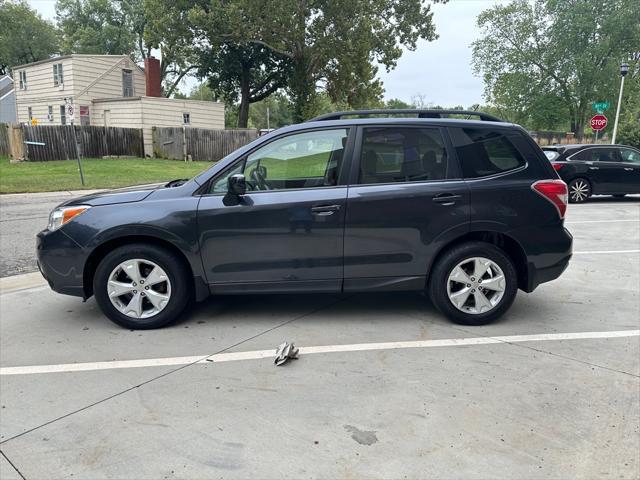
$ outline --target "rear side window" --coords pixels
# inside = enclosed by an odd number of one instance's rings
[[[488,176],[513,170],[526,165],[525,159],[515,146],[509,136],[502,132],[486,128],[452,128],[451,132],[457,154],[460,160],[463,172],[464,178],[475,178]]]
[[[419,182],[441,180],[447,177],[447,155],[445,146],[439,128],[375,127],[364,129],[360,161],[359,184],[367,184],[404,182]]]

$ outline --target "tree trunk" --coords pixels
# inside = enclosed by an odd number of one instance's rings
[[[290,82],[289,88],[292,98],[294,108],[293,117],[295,123],[300,123],[314,116],[316,112],[316,95],[315,86],[312,73],[309,68],[309,60],[303,57],[294,58],[293,67],[293,73]]]
[[[241,81],[240,104],[238,118],[238,128],[247,128],[248,124],[249,111],[250,101],[250,73],[248,68],[243,68],[242,73]]]

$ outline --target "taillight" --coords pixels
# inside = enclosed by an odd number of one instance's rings
[[[562,180],[556,179],[558,180],[541,180],[532,184],[531,188],[546,199],[550,201],[557,208],[560,218],[564,218],[566,212],[568,200],[568,192],[567,185]]]
[[[553,166],[554,170],[559,171],[564,165],[565,164],[553,163],[552,164],[552,168]]]

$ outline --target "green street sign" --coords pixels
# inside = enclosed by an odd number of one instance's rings
[[[605,112],[610,107],[610,103],[608,101],[604,101],[602,102],[592,102],[592,106],[593,110],[601,114]]]

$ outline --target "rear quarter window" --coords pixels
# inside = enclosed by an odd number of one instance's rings
[[[502,131],[488,128],[453,128],[450,133],[463,171],[464,178],[478,178],[515,170],[526,165],[526,160],[516,147],[513,141],[518,141],[517,135]]]

